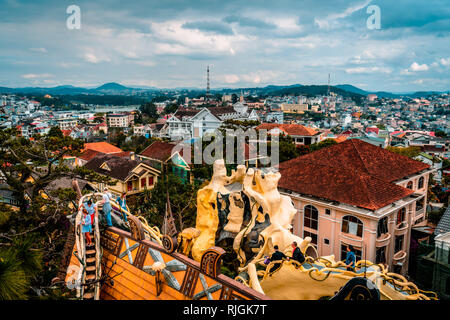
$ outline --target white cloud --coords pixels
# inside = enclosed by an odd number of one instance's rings
[[[28,50],[35,52],[43,53],[47,53],[47,50],[44,48],[31,48]]]
[[[420,65],[416,62],[415,62],[411,64],[410,69],[410,70],[415,72],[422,71],[427,71],[429,68],[427,64],[424,64]]]
[[[231,75],[225,75],[225,82],[229,84],[237,83],[240,79],[237,75],[233,74],[229,74]]]
[[[332,28],[336,28],[340,26],[340,24],[337,20],[345,18],[351,15],[355,12],[360,10],[368,6],[368,4],[373,0],[365,0],[364,2],[351,6],[339,13],[333,13],[322,19],[320,18],[315,18],[314,21],[315,25],[316,25],[320,28],[318,29],[323,29],[328,30]]]
[[[136,64],[147,67],[151,67],[156,65],[156,63],[152,61],[136,61]]]
[[[32,79],[43,78],[47,78],[51,76],[50,74],[25,74],[20,76],[25,79]]]
[[[449,66],[450,64],[450,58],[442,58],[441,60],[440,58],[440,63],[444,66]]]
[[[354,68],[349,68],[345,69],[345,72],[349,74],[361,74],[380,73],[389,74],[393,71],[391,69],[384,67],[356,67]]]
[[[85,61],[96,64],[102,62],[108,62],[111,60],[107,57],[105,56],[94,55],[96,54],[90,53],[86,53],[83,57]]]

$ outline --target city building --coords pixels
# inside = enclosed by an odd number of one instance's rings
[[[125,112],[123,113],[111,114],[107,114],[106,118],[108,126],[109,127],[125,128],[132,127],[134,124],[134,114],[133,114],[129,112]]]
[[[292,224],[294,233],[302,237],[310,236],[316,245],[320,256],[334,255],[337,260],[345,259],[346,246],[351,245],[355,248],[357,260],[364,259],[388,265],[390,269],[398,273],[405,273],[408,260],[411,226],[424,220],[428,181],[433,170],[426,164],[388,151],[356,139],[351,139],[343,142],[279,164],[281,176],[279,187],[282,193],[290,196],[298,212]]]
[[[256,127],[257,130],[267,130],[267,135],[278,135],[283,134],[291,136],[294,140],[295,144],[300,145],[309,145],[320,141],[320,132],[314,129],[306,127],[302,125],[298,124],[286,124],[268,123],[264,123]]]
[[[155,168],[148,162],[133,160],[111,154],[102,154],[96,156],[87,162],[84,166],[100,174],[111,178],[115,185],[112,186],[101,183],[94,183],[95,187],[101,191],[106,185],[114,195],[121,195],[124,191],[127,195],[131,195],[143,192],[144,190],[153,188],[161,172]]]

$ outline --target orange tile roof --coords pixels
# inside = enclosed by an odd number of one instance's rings
[[[113,145],[106,142],[95,142],[91,143],[85,143],[85,150],[92,150],[107,154],[122,152],[123,151],[119,148]]]
[[[275,128],[279,128],[281,130],[292,136],[313,136],[317,134],[319,132],[315,130],[315,129],[303,126],[304,125],[296,124],[284,124],[268,123],[264,123],[255,128],[258,130],[262,129],[271,130]]]

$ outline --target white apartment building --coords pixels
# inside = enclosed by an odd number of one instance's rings
[[[178,140],[201,137],[207,133],[212,133],[221,126],[224,121],[229,120],[259,120],[258,116],[255,110],[248,112],[247,107],[241,103],[237,103],[232,107],[217,107],[197,109],[185,108],[181,108],[167,120],[168,129],[167,134],[172,140]]]
[[[113,114],[108,114],[107,117],[107,121],[108,127],[112,127],[125,128],[131,127],[134,123],[134,115],[130,113],[126,112],[127,113]]]

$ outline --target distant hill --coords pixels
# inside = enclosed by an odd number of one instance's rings
[[[349,84],[344,84],[342,85],[337,85],[333,87],[335,87],[346,91],[355,93],[363,95],[366,95],[370,93],[366,91]]]
[[[134,90],[131,88],[129,88],[117,83],[113,82],[109,83],[107,83],[102,85],[102,86],[96,88],[95,90],[100,90],[98,91],[107,90],[119,91],[130,90]]]
[[[326,95],[328,91],[328,85],[307,85],[303,86],[292,86],[269,92],[272,95],[280,96],[285,95],[303,95],[311,97],[319,95]],[[344,90],[337,87],[331,86],[329,90],[344,97],[360,98],[364,97],[364,95],[357,93]]]
[[[95,95],[131,95],[135,93],[142,93],[147,92],[152,94],[165,93],[176,90],[183,91],[182,94],[188,93],[189,96],[204,95],[205,90],[200,88],[186,87],[159,89],[155,87],[140,87],[136,86],[128,87],[115,82],[109,82],[98,87],[90,88],[77,87],[70,85],[64,85],[53,87],[32,87],[16,88],[0,87],[0,93],[32,94],[41,95],[47,94],[54,95],[80,95],[84,94]],[[327,93],[328,86],[324,85],[308,85],[294,84],[292,85],[270,85],[263,87],[229,88],[211,89],[212,93],[230,94],[233,93],[239,95],[241,91],[249,91],[261,95],[304,95],[308,96],[323,95]],[[388,98],[411,97],[411,98],[426,97],[432,94],[438,94],[443,92],[430,91],[403,93],[393,93],[380,91],[378,92],[364,90],[349,84],[341,84],[330,87],[332,91],[345,97],[352,97],[361,98],[370,94],[375,94],[379,97]]]

